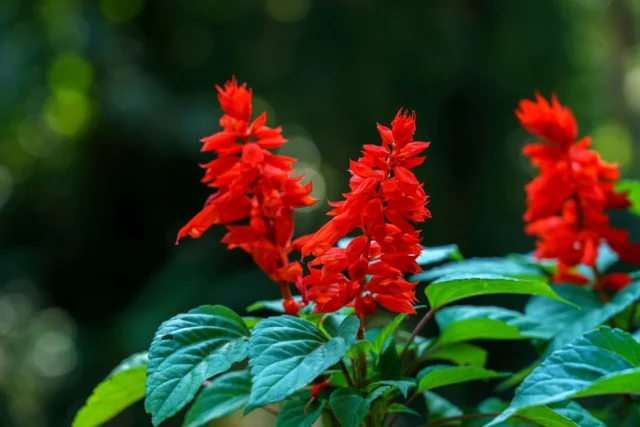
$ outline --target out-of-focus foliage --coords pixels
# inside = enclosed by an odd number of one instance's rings
[[[313,181],[318,204],[297,216],[298,235],[314,231],[324,219],[327,199],[334,200],[347,188],[346,158],[354,158],[363,143],[377,140],[374,121],[393,116],[401,105],[419,112],[419,139],[432,141],[428,164],[419,171],[430,196],[433,218],[423,230],[427,247],[456,241],[464,252],[478,257],[529,251],[532,243],[522,234],[523,185],[534,173],[518,151],[527,137],[511,114],[519,98],[556,90],[575,113],[605,159],[620,162],[625,177],[639,178],[640,90],[639,4],[631,0],[594,0],[534,2],[490,1],[249,0],[194,2],[127,0],[45,0],[34,2],[3,0],[0,9],[0,342],[0,425],[67,426],[93,388],[124,356],[147,348],[159,322],[203,303],[223,303],[239,311],[255,300],[276,298],[267,278],[241,253],[222,250],[217,233],[174,247],[175,231],[198,210],[208,194],[200,179],[199,138],[218,130],[214,85],[234,75],[254,87],[256,109],[269,111],[269,125],[282,124],[289,141],[281,153],[300,158],[300,169]],[[514,343],[504,347],[504,369],[516,369],[532,358],[528,346]],[[140,425],[148,421],[139,407],[120,416],[118,426]],[[613,219],[638,234],[638,221],[621,214]]]

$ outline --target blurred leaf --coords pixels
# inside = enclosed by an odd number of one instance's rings
[[[457,365],[467,365],[481,367],[485,366],[487,359],[487,351],[480,347],[470,344],[461,342],[440,347],[427,356],[427,360],[443,360],[451,362]]]
[[[632,204],[628,210],[636,215],[640,216],[640,180],[625,180],[627,179],[619,181],[616,185],[616,191],[621,192],[628,192],[628,198]]]
[[[402,376],[400,359],[397,350],[396,346],[391,343],[384,347],[375,367],[374,380],[378,381],[387,380],[401,380]]]
[[[610,246],[604,242],[599,245],[598,256],[596,262],[596,267],[599,272],[605,272],[619,260],[618,254],[612,250]]]
[[[258,301],[252,304],[246,308],[246,312],[251,313],[260,310],[265,309],[279,313],[284,313],[283,302],[285,301],[282,299],[277,299],[271,300]],[[302,296],[293,296],[294,300],[298,302],[302,301]]]
[[[320,416],[325,406],[325,401],[320,400],[316,400],[307,406],[308,400],[304,400],[300,398],[295,398],[284,403],[280,410],[276,420],[276,427],[311,427]]]
[[[307,320],[285,315],[266,319],[259,323],[253,330],[249,345],[249,362],[253,379],[253,385],[249,402],[245,410],[246,413],[258,407],[271,403],[280,401],[311,382],[324,371],[340,361],[354,343],[359,325],[358,319],[354,316],[346,318],[341,325],[337,336],[329,339],[325,334]]]
[[[474,296],[497,294],[520,294],[539,295],[560,301],[564,301],[550,288],[548,284],[542,281],[530,279],[519,279],[500,276],[492,274],[479,274],[475,275],[461,274],[456,274],[441,278],[427,287],[425,292],[431,306],[432,311],[445,305],[458,300]]]
[[[257,325],[263,318],[247,316],[242,317],[242,318],[248,328],[251,329]]]
[[[640,393],[640,344],[633,339],[631,335],[620,330],[602,327],[578,338],[564,348],[555,352],[530,374],[518,388],[509,408],[487,426],[495,425],[525,408],[541,405],[546,405],[575,397],[581,397],[620,393]]]
[[[472,366],[460,366],[434,365],[423,369],[417,374],[418,384],[417,391],[421,392],[448,385],[472,381],[495,378],[504,375],[494,371]]]
[[[437,420],[459,416],[463,414],[462,410],[446,399],[433,392],[427,391],[423,393],[427,408],[429,423]],[[456,425],[460,424],[460,421],[455,421],[446,425]]]
[[[216,378],[208,385],[204,387],[197,396],[193,404],[185,416],[184,427],[200,427],[205,426],[211,421],[229,415],[243,407],[248,401],[251,388],[251,377],[249,371],[237,371],[224,374]]]
[[[80,409],[72,423],[72,427],[92,427],[101,425],[115,416],[132,404],[144,397],[145,391],[145,377],[148,361],[148,354],[144,352],[135,354],[121,362],[109,375],[105,380],[96,387],[84,406]]]
[[[231,310],[223,306],[204,306],[176,316],[162,324],[156,333],[150,347],[149,356],[150,360],[147,371],[145,408],[147,412],[152,414],[152,420],[155,426],[175,414],[191,401],[205,380],[229,369],[233,363],[244,360],[247,356],[249,331],[241,317]]]
[[[387,409],[386,413],[402,413],[419,417],[423,416],[418,412],[402,404],[398,403],[392,403]]]
[[[424,248],[416,261],[420,265],[427,265],[436,263],[447,260],[461,260],[463,257],[459,250],[458,246],[455,244],[441,246]]]
[[[481,275],[489,273],[504,276],[529,277],[542,276],[542,272],[537,268],[523,264],[511,259],[505,258],[470,258],[462,261],[452,262],[441,266],[435,267],[423,272],[417,274],[411,277],[410,281],[431,281],[443,277],[455,274]]]

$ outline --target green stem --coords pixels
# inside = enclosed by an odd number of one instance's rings
[[[354,387],[354,383],[353,382],[346,366],[342,360],[339,363],[340,368],[344,376],[347,383],[350,387]]]
[[[354,370],[355,384],[356,388],[362,388],[366,379],[367,367],[366,353],[360,353],[358,358],[354,360]],[[358,315],[360,322],[360,326],[357,335],[357,340],[364,340],[364,315]]]
[[[414,340],[418,334],[435,314],[436,310],[429,310],[423,317],[413,330],[402,351],[400,355],[400,361],[402,365],[402,363],[407,354],[411,344]]]
[[[597,293],[600,299],[603,304],[607,304],[610,300],[609,294],[606,291],[603,286],[604,284],[601,273],[599,271],[596,266],[593,266],[592,269],[595,279],[594,285],[593,286]],[[609,326],[613,328],[617,328],[613,318],[610,318],[608,321]]]

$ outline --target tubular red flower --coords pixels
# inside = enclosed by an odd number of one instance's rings
[[[414,225],[432,217],[426,206],[428,197],[411,169],[422,163],[425,157],[415,157],[429,146],[429,142],[414,142],[413,137],[415,130],[415,113],[409,114],[400,110],[394,119],[390,128],[378,124],[378,130],[382,139],[382,145],[364,145],[362,158],[350,162],[350,192],[345,195],[345,200],[329,204],[335,208],[328,214],[334,217],[312,236],[307,238],[302,248],[302,255],[314,254],[316,258],[309,263],[310,274],[302,280],[309,299],[316,303],[315,312],[332,312],[347,306],[354,307],[357,314],[361,317],[375,312],[377,303],[394,312],[415,313],[413,306],[416,300],[414,289],[416,284],[404,281],[403,272],[414,273],[421,271],[416,261],[421,252],[419,231],[415,230]],[[346,248],[335,248],[336,241],[359,228],[363,234],[350,241]]]
[[[516,115],[525,129],[539,137],[543,141],[527,144],[522,151],[540,171],[539,175],[525,187],[527,194],[527,209],[524,218],[527,223],[524,231],[537,238],[535,255],[539,258],[558,258],[558,271],[553,280],[586,285],[590,280],[572,270],[580,263],[594,268],[600,244],[605,241],[625,262],[640,263],[640,245],[629,242],[629,232],[610,225],[605,209],[627,208],[629,204],[626,194],[616,193],[613,187],[620,176],[617,165],[604,162],[597,152],[589,148],[592,139],[585,137],[576,142],[577,124],[569,108],[562,106],[554,94],[550,105],[541,95],[536,94],[536,101],[522,100]],[[613,276],[609,281],[605,280],[602,286],[619,289],[629,282],[624,276]]]
[[[203,152],[213,151],[217,158],[202,166],[206,171],[202,181],[216,191],[208,198],[204,208],[178,232],[178,240],[188,235],[196,239],[214,224],[226,224],[228,232],[221,241],[231,248],[239,247],[251,255],[258,266],[280,285],[285,311],[295,315],[301,306],[292,299],[289,284],[293,283],[301,288],[302,267],[298,261],[290,262],[288,256],[296,245],[292,240],[294,228],[293,209],[311,205],[316,201],[310,197],[311,183],[300,185],[301,177],[295,178],[289,176],[296,159],[274,154],[269,151],[286,143],[281,133],[281,128],[271,128],[265,125],[267,117],[264,112],[251,123],[252,103],[252,92],[245,84],[239,85],[234,78],[222,87],[217,86],[219,102],[224,113],[220,121],[222,130],[201,140]],[[241,226],[238,221],[246,222]]]

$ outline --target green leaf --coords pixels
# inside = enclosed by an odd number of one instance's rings
[[[359,391],[352,388],[340,388],[334,391],[330,397],[330,404],[337,419],[342,427],[359,427],[367,415],[372,402],[382,394],[386,390],[385,387],[380,387],[366,397]]]
[[[419,417],[423,416],[418,412],[402,404],[398,403],[392,403],[387,409],[386,413],[402,413]]]
[[[500,276],[492,274],[485,274],[469,275],[466,274],[462,275],[451,275],[438,280],[426,288],[426,295],[433,311],[445,305],[458,300],[474,296],[497,294],[518,294],[539,295],[560,301],[564,301],[552,290],[548,284],[540,280],[526,279],[519,279]]]
[[[391,344],[387,344],[381,354],[375,367],[374,377],[373,379],[377,381],[384,380],[400,380],[402,376],[400,359],[397,350],[396,345]]]
[[[441,246],[424,248],[416,261],[420,265],[427,265],[436,263],[447,260],[461,260],[463,257],[459,250],[458,246],[455,244]]]
[[[547,427],[562,427],[566,426],[593,427],[606,427],[604,424],[575,402],[560,402],[545,406],[537,406],[523,409],[519,411],[510,418],[508,422],[501,422],[496,426],[505,427],[515,426],[522,427],[528,427],[533,424],[514,417],[517,415],[525,416],[539,425]],[[479,405],[478,409],[480,413],[497,412],[503,411],[507,406],[502,400],[495,398],[488,398]],[[476,427],[485,426],[486,420],[479,419],[470,423],[469,427]]]
[[[606,394],[625,393],[640,393],[640,343],[636,342],[631,335],[620,330],[602,327],[578,338],[564,348],[555,352],[530,374],[518,388],[509,408],[487,426],[494,425],[525,408],[541,405],[546,405],[575,397],[582,397]]]
[[[547,427],[582,427],[570,420],[570,419],[560,414],[545,406],[539,406],[533,407],[517,412],[519,413],[517,414],[525,417],[530,420],[534,421],[540,425]]]
[[[560,297],[572,303],[577,307],[568,306],[561,302],[542,297],[534,297],[530,299],[525,308],[525,315],[529,318],[536,320],[545,325],[554,336],[567,326],[593,310],[601,307],[602,305],[591,288],[588,287],[566,284],[561,285],[553,285],[552,288]]]
[[[459,416],[463,414],[462,410],[446,399],[433,392],[427,391],[423,393],[426,404],[430,423],[437,420]],[[458,420],[447,425],[456,425],[460,423]]]
[[[369,341],[365,340],[360,340],[355,343],[347,353],[347,357],[352,358],[356,358],[361,355],[366,353],[373,348],[373,344]]]
[[[634,214],[640,216],[640,181],[636,180],[622,180],[617,183],[616,187],[616,191],[621,192],[628,192],[628,199],[630,200],[631,204],[629,211]]]
[[[423,369],[418,375],[418,386],[417,391],[421,392],[448,385],[478,380],[490,379],[502,376],[500,373],[482,368],[471,366],[460,366],[434,365]]]
[[[247,328],[251,329],[260,322],[263,318],[248,316],[243,316],[242,318]]]
[[[570,401],[566,401],[549,405],[550,408],[569,419],[581,427],[606,427],[606,425],[577,403]]]
[[[247,307],[246,310],[249,313],[264,309],[272,311],[279,313],[284,313],[283,302],[285,301],[282,299],[276,299],[274,300],[265,300],[256,302]],[[302,302],[302,298],[299,296],[293,296],[294,300],[298,302]]]
[[[597,327],[616,315],[622,312],[640,298],[640,281],[636,281],[626,287],[615,295],[610,302],[596,309],[592,309],[570,323],[565,324],[561,332],[557,334],[546,349],[545,356],[563,347],[574,339],[578,337],[583,333],[591,330]]]
[[[203,306],[183,314],[178,315],[162,324],[156,333],[150,347],[149,356],[150,360],[147,371],[145,409],[152,414],[152,421],[155,426],[179,411],[192,400],[205,380],[228,370],[232,364],[243,360],[247,357],[249,331],[241,317],[225,306]]]
[[[320,328],[324,330],[330,337],[335,337],[340,335],[340,327],[344,321],[348,316],[335,312],[337,313],[332,313],[326,316],[321,324]]]
[[[410,281],[429,281],[455,274],[479,275],[490,273],[503,276],[518,277],[528,277],[541,276],[542,274],[540,270],[534,267],[525,265],[514,260],[506,258],[470,258],[465,260],[446,264],[417,274],[411,277]]]
[[[470,344],[462,342],[439,347],[427,356],[427,360],[443,360],[451,362],[457,365],[467,365],[481,367],[485,366],[487,359],[487,351],[480,347]]]
[[[381,386],[389,386],[397,388],[406,399],[408,391],[416,386],[415,381],[397,380],[384,380],[375,382],[368,386],[366,390],[369,392]]]
[[[441,330],[445,329],[449,325],[454,322],[469,319],[483,318],[497,320],[517,328],[522,336],[546,339],[551,338],[553,331],[542,322],[528,317],[517,311],[493,306],[454,306],[452,307],[446,307],[436,313],[435,317],[437,323]]]
[[[400,314],[395,317],[393,321],[392,321],[384,327],[378,336],[374,339],[373,344],[373,351],[377,354],[381,353],[385,344],[393,335],[395,331],[405,318],[407,314]]]
[[[148,354],[144,352],[135,354],[124,360],[110,373],[108,377],[95,388],[92,394],[73,420],[72,427],[92,427],[101,425],[115,416],[132,404],[144,397],[145,389],[145,377],[148,361]]]
[[[229,415],[243,407],[248,401],[251,388],[251,377],[249,371],[236,371],[224,374],[214,379],[211,384],[204,387],[197,396],[193,404],[185,416],[184,427],[200,427],[205,426],[211,421]]]
[[[452,323],[445,329],[441,333],[436,345],[443,345],[479,339],[498,340],[524,339],[525,337],[521,335],[517,327],[509,325],[498,320],[478,318],[476,319],[467,319]]]
[[[294,398],[283,405],[280,410],[276,422],[276,427],[311,427],[320,416],[325,406],[325,401],[319,400],[321,401],[316,400],[307,406],[308,399]]]
[[[604,273],[619,260],[618,254],[612,250],[610,246],[603,241],[599,246],[598,255],[596,261],[596,267],[599,272]]]
[[[249,345],[249,362],[253,379],[253,385],[250,398],[245,413],[264,405],[280,401],[311,382],[324,371],[340,361],[354,343],[359,324],[358,320],[354,315],[345,319],[339,328],[338,336],[328,339],[325,334],[307,320],[285,315],[266,319],[254,328]]]

